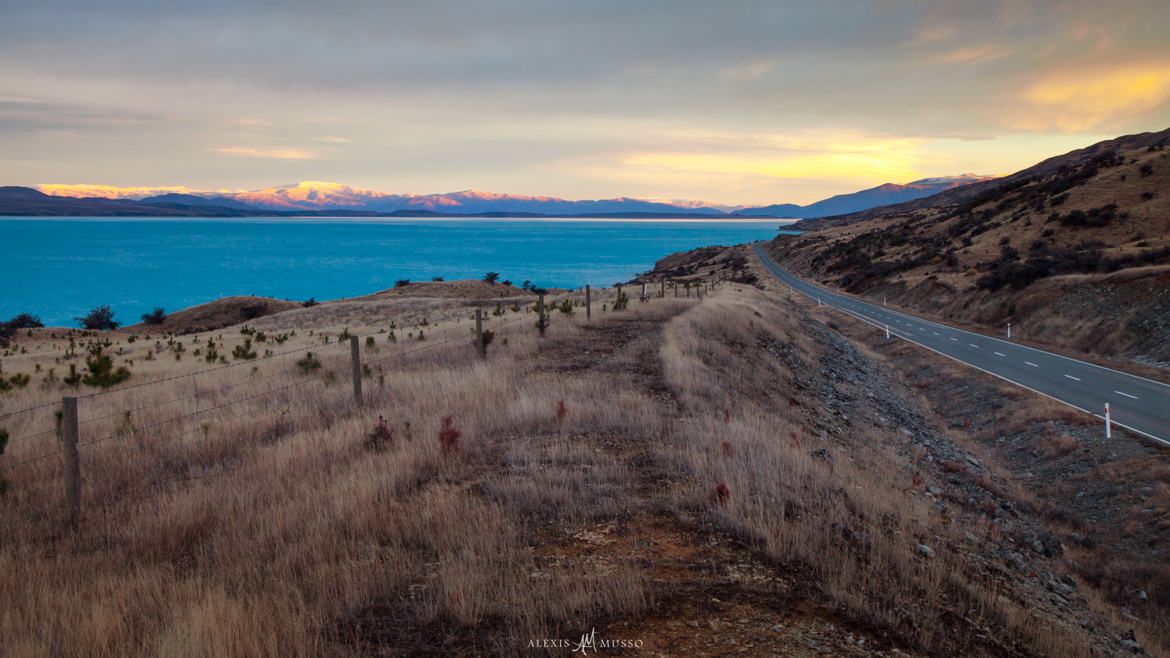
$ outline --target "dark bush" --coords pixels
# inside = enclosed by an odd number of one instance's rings
[[[40,328],[45,327],[40,318],[26,313],[22,313],[9,320],[6,324],[13,329],[19,329]]]
[[[87,315],[74,318],[84,329],[103,331],[116,329],[121,324],[114,320],[114,313],[109,305],[103,305],[92,309]]]
[[[241,307],[242,316],[247,320],[254,319],[265,315],[267,311],[267,304],[263,302],[258,303],[248,304]]]
[[[144,314],[140,317],[143,323],[155,325],[162,324],[167,317],[165,311],[162,307],[155,307],[152,312]]]
[[[404,287],[410,284],[412,282],[408,279],[400,279],[395,282],[394,287],[398,288],[399,287]]]
[[[500,273],[496,272],[488,272],[483,276],[483,281],[493,285],[499,280]]]

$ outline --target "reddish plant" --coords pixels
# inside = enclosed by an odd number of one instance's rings
[[[920,473],[916,471],[913,475],[913,483],[915,487],[921,486],[923,482]]]
[[[791,434],[791,438],[797,448],[801,448],[801,444],[796,432],[792,430]]]
[[[556,417],[559,423],[563,421],[567,413],[567,410],[563,398],[558,401],[556,408]]]
[[[388,425],[384,416],[378,416],[378,423],[371,432],[367,434],[364,446],[369,449],[378,449],[393,443],[394,437],[394,432]]]
[[[714,505],[725,507],[730,497],[730,492],[727,486],[724,482],[719,482],[709,495],[709,502]]]
[[[749,320],[749,328],[754,329],[754,320]]]
[[[725,424],[729,423],[730,419],[730,416],[729,409],[725,407],[723,416]]]
[[[730,443],[726,441],[722,442],[722,450],[725,457],[730,457],[734,455],[734,450]]]
[[[445,455],[460,452],[461,448],[459,440],[461,432],[453,426],[453,420],[451,416],[447,416],[442,418],[439,434],[439,438],[441,453]]]

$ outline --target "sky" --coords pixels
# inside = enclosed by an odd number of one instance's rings
[[[703,1],[548,1],[494,0],[406,2],[45,2],[7,3],[0,26],[0,185],[89,184],[240,190],[322,179],[385,192],[426,194],[471,189],[579,199],[613,198],[697,199],[726,204],[805,203],[883,183],[963,173],[1007,174],[1054,155],[1118,135],[1170,128],[1170,15],[1164,0],[1099,2]]]

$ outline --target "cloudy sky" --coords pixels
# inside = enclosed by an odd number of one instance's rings
[[[1170,14],[1163,0],[1110,2],[741,2],[527,1],[291,3],[152,0],[148,2],[9,2],[0,28],[0,184],[84,183],[123,186],[183,186],[202,189],[254,189],[303,180],[329,180],[388,192],[432,193],[467,189],[580,198],[634,197],[701,199],[726,203],[808,202],[880,183],[959,173],[1006,174],[1057,153],[1117,135],[1170,128]]]

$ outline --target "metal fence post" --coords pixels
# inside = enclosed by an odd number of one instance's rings
[[[81,510],[80,505],[80,468],[78,450],[78,414],[77,397],[65,396],[62,400],[63,413],[62,418],[62,436],[64,455],[64,469],[66,492],[66,511],[70,522],[75,522],[79,519]]]
[[[351,336],[350,339],[354,399],[357,406],[362,406],[363,402],[362,389],[362,376],[358,338],[357,336]]]

